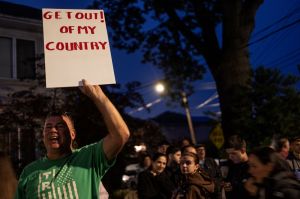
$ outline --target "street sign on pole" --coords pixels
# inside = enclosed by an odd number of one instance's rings
[[[210,133],[209,138],[215,146],[219,149],[223,146],[224,142],[224,136],[222,128],[220,123],[218,123],[212,130]]]

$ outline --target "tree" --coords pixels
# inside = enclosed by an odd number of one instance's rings
[[[257,10],[264,0],[180,0],[176,1],[170,0],[149,0],[145,1],[133,0],[109,1],[111,0],[95,0],[91,8],[99,7],[106,11],[106,21],[109,27],[110,33],[114,47],[124,49],[128,52],[133,52],[139,50],[143,51],[143,62],[149,62],[162,69],[170,84],[172,86],[171,90],[178,93],[183,90],[190,95],[193,90],[191,82],[201,79],[205,70],[201,60],[204,59],[215,80],[219,97],[222,114],[222,126],[226,136],[231,134],[240,133],[246,130],[248,127],[247,121],[251,114],[251,104],[249,97],[251,88],[249,84],[250,80],[250,70],[248,42],[254,26],[255,16]],[[222,26],[222,36],[219,43],[216,29]]]

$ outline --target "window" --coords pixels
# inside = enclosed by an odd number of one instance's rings
[[[0,74],[0,78],[11,78],[13,77],[13,73],[12,54],[12,39],[10,38],[0,37]]]
[[[24,40],[17,39],[16,46],[17,44],[17,78],[20,79],[25,79],[23,78],[30,79],[35,79],[35,45],[34,41]]]
[[[34,41],[18,39],[12,38],[0,37],[0,78],[26,79],[35,79],[35,43]]]

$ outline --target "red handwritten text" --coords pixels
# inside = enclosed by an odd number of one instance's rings
[[[96,42],[55,42],[51,41],[51,42],[46,43],[45,48],[50,51],[58,50],[59,51],[64,51],[64,50],[68,51],[87,50],[105,50],[106,48],[107,42],[100,41]]]
[[[71,34],[75,32],[79,34],[95,34],[95,32],[96,26],[91,26],[93,27],[89,26],[63,26],[60,28],[60,32],[63,33],[69,33]]]

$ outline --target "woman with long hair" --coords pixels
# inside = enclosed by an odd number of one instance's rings
[[[138,195],[139,199],[167,199],[171,198],[173,189],[174,188],[170,179],[164,170],[165,170],[167,159],[166,155],[161,153],[156,153],[152,158],[152,163],[150,167],[146,170],[141,172],[138,176],[138,187],[137,185]]]

